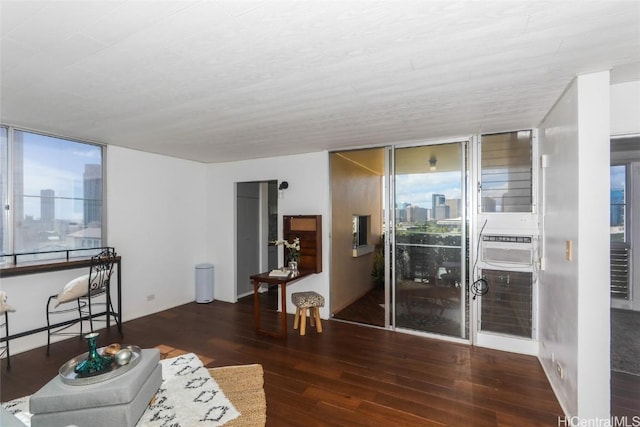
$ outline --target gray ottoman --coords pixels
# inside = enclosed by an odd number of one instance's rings
[[[24,427],[24,424],[16,417],[12,414],[0,406],[0,426],[5,427]]]
[[[162,369],[159,363],[159,349],[143,349],[141,358],[137,366],[117,377],[97,384],[78,386],[64,384],[58,376],[52,380],[30,398],[29,405],[32,414],[31,427],[64,427],[70,425],[81,427],[90,427],[135,426],[162,383]]]

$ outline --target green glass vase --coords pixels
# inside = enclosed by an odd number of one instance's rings
[[[97,350],[97,338],[99,334],[95,332],[85,335],[89,349],[87,358],[74,367],[74,372],[81,377],[93,376],[99,374],[111,366],[111,359],[100,355]]]

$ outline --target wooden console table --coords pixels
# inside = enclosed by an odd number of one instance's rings
[[[254,289],[254,317],[256,334],[266,335],[273,337],[286,339],[287,335],[286,302],[286,288],[287,284],[297,281],[314,273],[312,270],[301,270],[297,276],[291,277],[275,277],[269,276],[269,272],[262,273],[250,276]],[[280,320],[281,324],[280,333],[261,329],[260,324],[260,306],[258,289],[261,283],[278,285],[279,290],[281,293],[281,305]]]

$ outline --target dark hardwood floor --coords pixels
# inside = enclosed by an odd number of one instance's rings
[[[504,426],[555,426],[562,411],[536,358],[532,357],[434,340],[336,321],[323,321],[323,334],[310,329],[305,337],[290,329],[286,341],[254,334],[252,301],[250,297],[236,304],[217,302],[206,304],[191,303],[125,323],[123,340],[114,329],[101,331],[99,345],[121,342],[148,348],[164,345],[200,354],[209,367],[242,364],[259,363],[263,365],[267,403],[267,426],[439,426],[445,425]],[[2,365],[0,399],[4,401],[34,393],[51,378],[65,361],[86,350],[86,342],[76,337],[52,345],[51,356],[46,356],[44,347],[12,356],[10,372]],[[263,321],[275,327],[277,320],[275,311],[263,315]],[[273,291],[260,296],[266,304],[274,304]],[[629,382],[626,394],[638,397],[636,385]],[[294,316],[289,315],[290,326]]]
[[[620,417],[626,416],[629,420],[636,416],[635,420],[640,420],[640,376],[611,370],[611,411],[612,415]],[[384,290],[381,288],[374,288],[364,296],[334,315],[335,319],[377,326],[384,326],[384,309],[379,306],[384,303]],[[640,333],[634,329],[633,333]],[[640,353],[640,348],[635,350]]]
[[[384,287],[376,287],[345,308],[334,314],[334,318],[340,320],[344,320],[358,323],[382,327],[385,327],[385,311],[384,307],[385,301]]]
[[[630,374],[621,372],[611,371],[611,414],[620,417],[626,416],[630,422],[634,419],[636,424],[640,423],[640,376]]]

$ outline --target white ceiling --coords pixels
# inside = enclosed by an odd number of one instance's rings
[[[156,1],[0,1],[1,68],[0,119],[4,124],[206,162],[218,162],[469,134],[536,127],[575,75],[621,67],[621,79],[640,80],[640,1],[563,2],[514,1]]]

